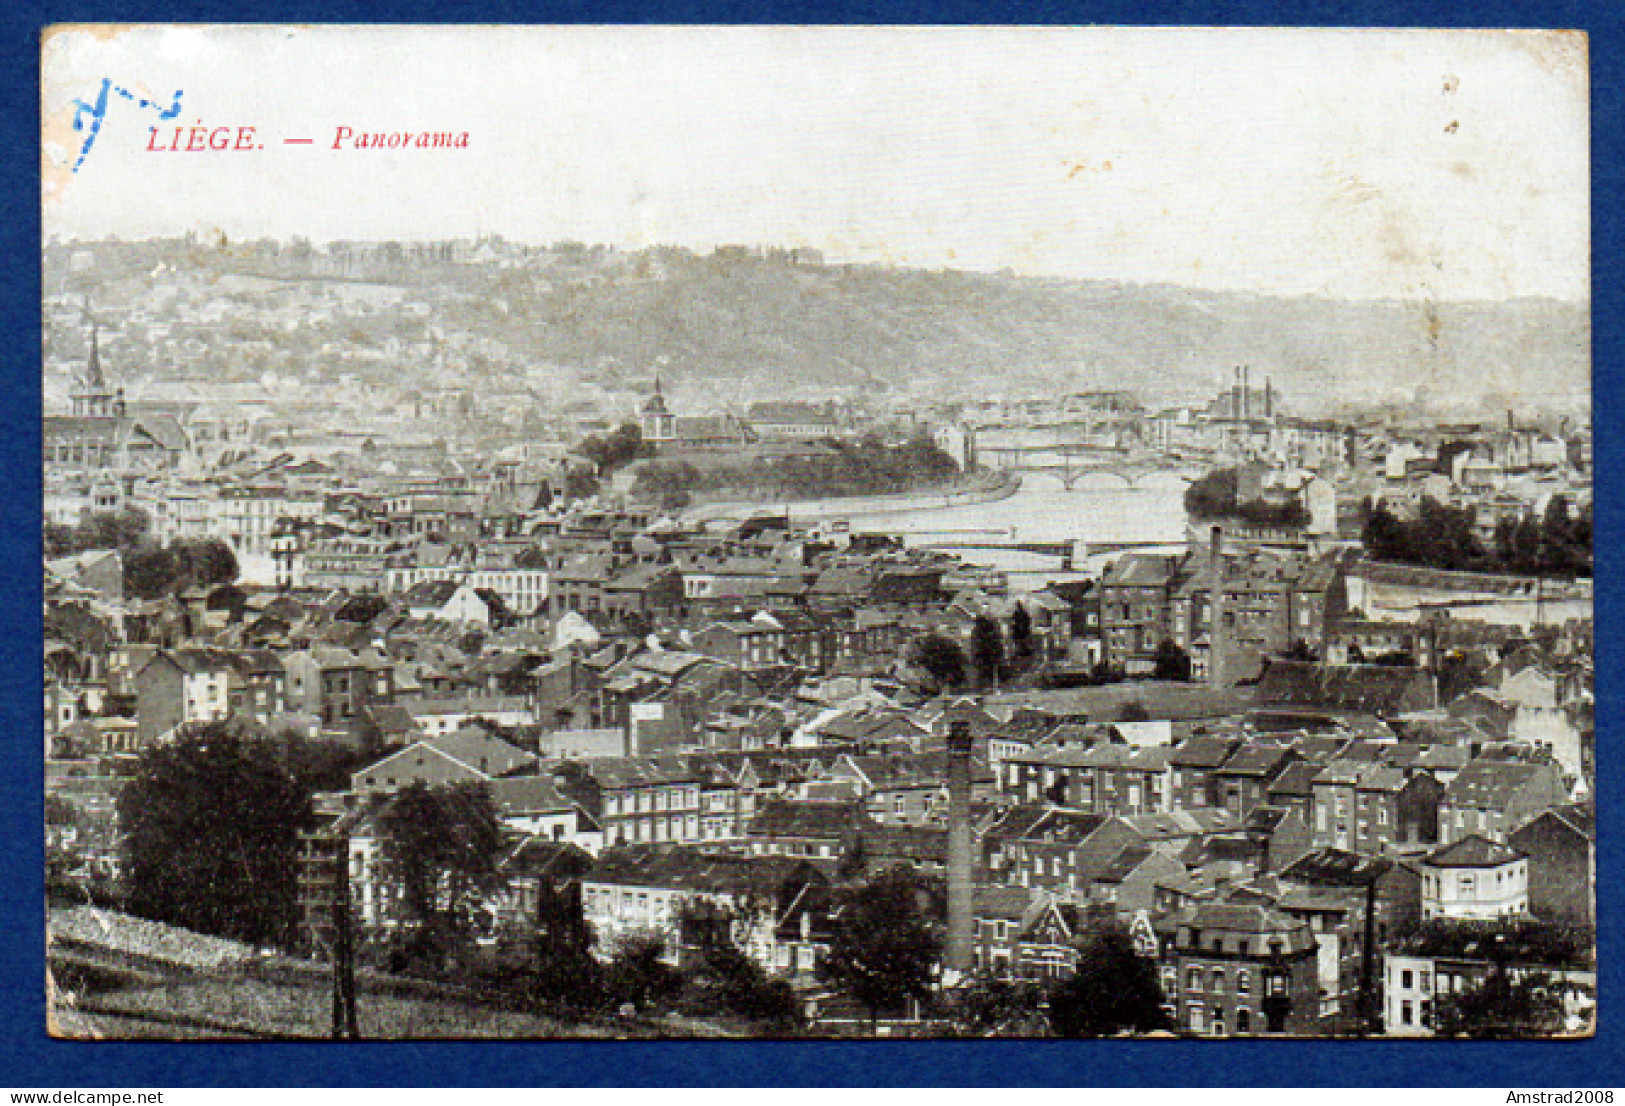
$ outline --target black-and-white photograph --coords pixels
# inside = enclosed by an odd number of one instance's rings
[[[1596,1023],[1590,202],[1587,38],[1572,32],[1193,28],[61,25],[42,35],[43,654],[48,1032],[72,1039],[1010,1038],[1342,1038],[1589,1037]]]

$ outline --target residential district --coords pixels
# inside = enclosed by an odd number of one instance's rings
[[[366,412],[179,400],[130,401],[88,315],[72,356],[68,409],[45,417],[44,728],[53,956],[113,950],[152,963],[174,934],[244,938],[290,956],[405,971],[395,938],[451,902],[472,957],[578,939],[601,966],[636,942],[676,972],[721,940],[791,994],[798,1031],[933,1032],[965,990],[1064,984],[1102,931],[1124,933],[1157,988],[1161,1030],[1184,1035],[1419,1036],[1472,1031],[1468,998],[1538,980],[1548,1003],[1532,1027],[1507,1014],[1489,1032],[1586,1033],[1594,1011],[1594,755],[1589,426],[1503,419],[1438,426],[1293,418],[1275,384],[1242,371],[1208,403],[1157,412],[1126,391],[869,412],[847,402],[761,402],[734,416],[676,414],[655,366],[628,398],[579,424],[575,446],[531,451],[505,412],[508,440],[389,433]],[[907,449],[951,457],[952,495],[998,497],[1020,482],[1072,476],[1102,456],[1193,474],[1183,543],[1055,546],[1049,573],[1008,572],[983,558],[778,504],[708,515],[637,474],[743,458],[757,467],[854,448]],[[273,935],[155,899],[147,814],[166,752],[228,739],[322,762],[300,793],[295,878],[262,910],[291,921]],[[911,909],[931,939],[925,987],[877,997],[842,983],[863,890],[903,870],[927,891]],[[402,860],[402,825],[449,796],[475,796],[495,814],[490,870],[463,884],[454,858],[427,878]],[[248,823],[263,795],[187,796]],[[419,394],[416,426],[476,418]],[[986,1033],[1046,1031],[1039,1017],[986,1020]],[[1020,433],[1065,424],[1073,436],[1035,451]],[[212,878],[175,869],[169,887],[204,888]],[[180,848],[164,863],[203,863]]]

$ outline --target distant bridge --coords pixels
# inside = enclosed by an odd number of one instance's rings
[[[1084,484],[1096,484],[1104,488],[1181,490],[1201,475],[1200,471],[1178,462],[1149,457],[1137,459],[1122,451],[1093,446],[1055,443],[1035,446],[978,446],[977,459],[985,467],[1019,475],[1054,480],[1067,491]],[[1035,487],[1036,481],[1023,481]]]
[[[1018,541],[1013,539],[1008,541],[984,540],[931,540],[916,543],[919,548],[938,550],[989,550],[1018,551],[1057,557],[1071,560],[1077,545],[1070,541],[1045,542]]]

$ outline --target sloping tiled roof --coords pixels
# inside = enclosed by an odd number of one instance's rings
[[[1027,922],[1030,916],[1048,902],[1048,896],[1037,890],[1016,885],[998,884],[978,884],[973,888],[972,913],[977,918],[994,918]]]
[[[1453,807],[1495,810],[1504,810],[1518,792],[1536,776],[1551,769],[1544,765],[1506,761],[1495,761],[1479,758],[1466,765],[1445,788],[1444,799]]]
[[[1472,834],[1456,842],[1429,853],[1422,862],[1428,866],[1438,868],[1493,868],[1525,859],[1525,854],[1507,845],[1493,842],[1477,834]]]
[[[998,839],[1034,842],[1074,843],[1084,841],[1111,818],[1107,815],[1084,813],[1079,811],[1022,805],[1012,809],[989,829],[987,836]]]
[[[477,727],[465,727],[452,733],[425,739],[422,743],[458,760],[493,777],[505,775],[519,768],[537,763],[535,755],[512,745]]]
[[[1267,792],[1271,795],[1298,795],[1307,796],[1312,794],[1312,782],[1322,771],[1323,765],[1308,761],[1299,761],[1289,765],[1270,785]]]
[[[518,776],[491,780],[489,787],[493,800],[505,815],[517,815],[566,810],[574,805],[573,801],[561,794],[550,776]]]
[[[1235,739],[1215,737],[1192,737],[1179,745],[1170,753],[1169,764],[1174,767],[1185,768],[1216,768],[1226,761],[1239,743]]]
[[[706,853],[695,849],[672,845],[616,847],[601,854],[591,871],[584,875],[583,881],[604,884],[679,889],[715,894],[755,895],[771,900],[791,875],[813,870],[801,861],[779,857],[752,857]]]
[[[793,837],[843,839],[858,829],[865,821],[861,805],[853,802],[774,799],[764,804],[751,820],[747,832],[751,837]]]
[[[1216,770],[1222,775],[1256,776],[1261,777],[1268,775],[1279,767],[1283,758],[1291,755],[1291,751],[1282,746],[1255,744],[1247,744],[1240,748]]]
[[[1280,936],[1284,943],[1283,951],[1290,953],[1315,947],[1316,941],[1308,923],[1264,906],[1217,903],[1202,903],[1175,917],[1178,922],[1200,929],[1204,935],[1222,933]]]

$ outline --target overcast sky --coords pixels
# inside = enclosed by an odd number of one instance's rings
[[[1446,299],[1589,298],[1588,93],[1583,39],[1537,33],[1188,30],[666,28],[143,28],[58,31],[44,49],[44,228],[48,237],[140,237],[219,229],[230,237],[432,239],[495,233],[531,243],[570,239],[634,248],[665,242],[705,250],[721,242],[814,246],[837,260],[1170,283],[1276,293]],[[204,126],[254,126],[263,151],[152,154],[149,127]],[[337,127],[363,131],[467,131],[468,150],[331,150]],[[164,124],[157,109],[112,95],[97,141],[73,173],[85,133],[72,131],[73,99],[94,101],[102,79],[167,107],[180,90],[182,114]]]

